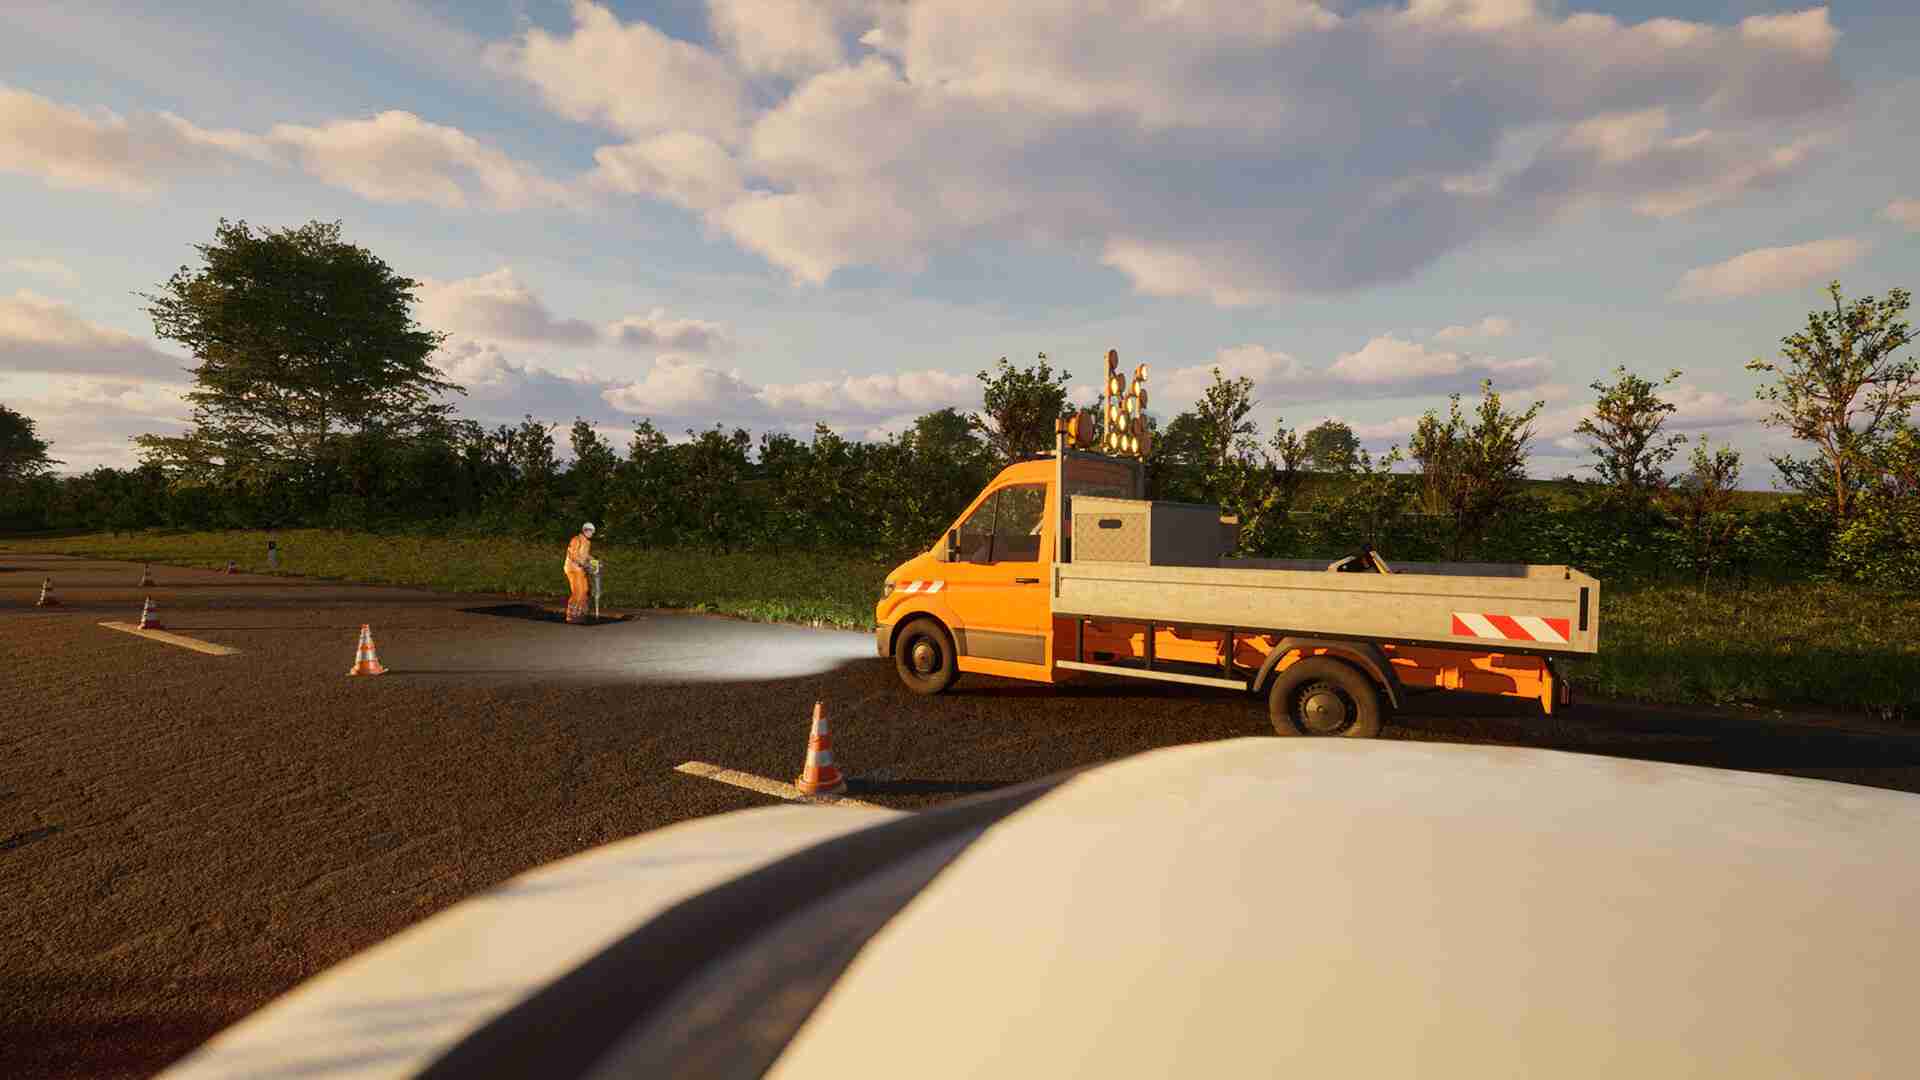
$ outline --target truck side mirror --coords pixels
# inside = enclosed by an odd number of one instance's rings
[[[951,529],[946,536],[946,547],[943,560],[949,563],[958,561],[959,550],[958,533],[957,529]]]

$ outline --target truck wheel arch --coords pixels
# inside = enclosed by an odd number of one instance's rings
[[[1323,649],[1332,657],[1352,664],[1368,675],[1380,688],[1391,708],[1397,710],[1402,706],[1402,688],[1390,662],[1377,643],[1293,636],[1284,636],[1276,645],[1251,683],[1250,689],[1256,693],[1265,692],[1284,659],[1297,653],[1302,658],[1313,655],[1312,650]]]
[[[918,620],[927,620],[932,622],[948,635],[949,640],[957,642],[958,638],[953,627],[944,619],[930,611],[921,608],[900,613],[891,624],[888,638],[887,657],[891,658],[895,655],[902,632],[909,623]]]

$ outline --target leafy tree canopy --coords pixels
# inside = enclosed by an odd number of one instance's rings
[[[983,412],[971,415],[970,422],[1001,461],[1010,461],[1053,448],[1055,421],[1073,415],[1074,409],[1066,399],[1067,370],[1053,371],[1044,353],[1040,353],[1036,364],[1017,370],[1002,356],[996,372],[982,371],[977,376],[983,384]]]
[[[1871,479],[1879,449],[1920,401],[1920,361],[1893,355],[1914,340],[1908,325],[1902,318],[1911,297],[1905,289],[1891,289],[1882,301],[1869,296],[1845,305],[1838,280],[1828,285],[1834,308],[1809,313],[1806,329],[1782,339],[1783,355],[1778,361],[1755,359],[1746,368],[1779,376],[1776,382],[1757,389],[1757,397],[1774,405],[1764,424],[1783,428],[1815,448],[1813,460],[1778,457],[1772,459],[1788,483],[1825,504],[1837,526],[1851,517],[1857,492]]]
[[[48,456],[49,443],[37,437],[35,421],[0,404],[0,480],[9,481],[26,479],[47,472],[52,465],[62,463]]]
[[[205,262],[199,267],[182,266],[155,294],[144,294],[158,337],[184,344],[194,356],[193,429],[179,438],[142,436],[137,439],[148,459],[187,473],[287,474],[314,471],[332,438],[341,433],[379,431],[406,436],[449,414],[453,406],[434,402],[438,393],[461,388],[439,377],[428,359],[445,337],[414,325],[410,310],[417,281],[399,276],[368,250],[342,241],[340,223],[313,222],[298,229],[256,232],[245,223],[220,220],[213,242],[195,246]]]
[[[1341,471],[1349,468],[1360,449],[1360,440],[1348,425],[1338,420],[1328,419],[1308,431],[1304,437],[1304,448],[1307,459],[1320,468],[1331,471]]]

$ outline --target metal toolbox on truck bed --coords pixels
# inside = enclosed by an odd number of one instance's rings
[[[1226,549],[1226,534],[1218,507],[1211,505],[1073,495],[1070,503],[1073,564],[1116,564],[1140,566],[1217,566]]]

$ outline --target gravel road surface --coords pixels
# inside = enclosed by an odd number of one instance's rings
[[[908,694],[864,634],[652,611],[585,628],[539,618],[542,602],[154,566],[155,587],[139,588],[140,565],[0,551],[0,912],[0,1077],[146,1077],[293,985],[480,889],[587,848],[693,817],[768,804],[771,797],[673,771],[690,760],[787,781],[800,770],[813,702],[825,702],[851,797],[908,809],[1166,745],[1271,731],[1257,702],[1231,693],[1115,680],[1050,688],[971,676],[937,699]],[[1920,792],[1920,735],[1852,720],[1592,703],[1548,721],[1517,702],[1430,694],[1396,718],[1385,737],[1513,744],[1774,772]],[[103,620],[135,622],[150,595],[167,630],[241,650],[217,657],[101,627]],[[362,623],[371,625],[385,677],[347,678]],[[33,606],[46,576],[62,606]]]

